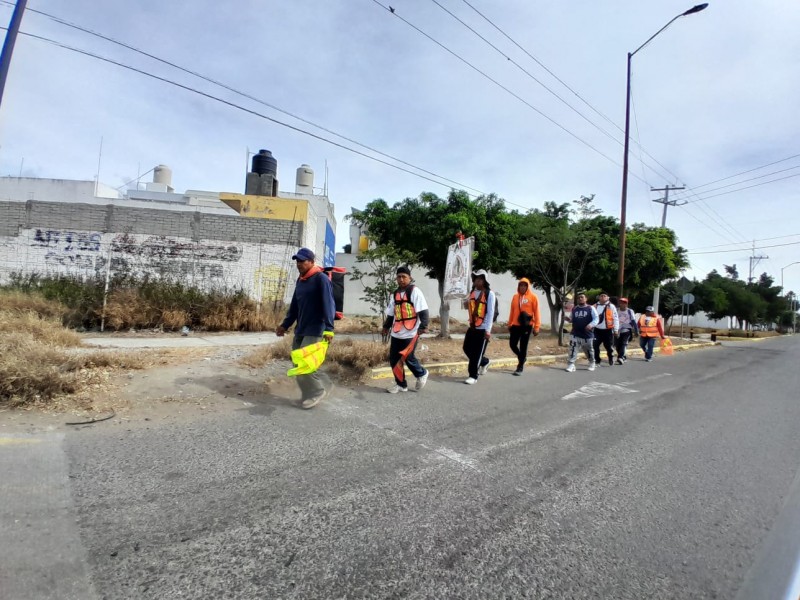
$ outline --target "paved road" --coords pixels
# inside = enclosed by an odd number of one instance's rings
[[[92,426],[61,434],[39,435],[41,444],[10,443],[0,449],[0,461],[12,447],[17,462],[33,447],[51,453],[49,486],[72,491],[67,505],[62,491],[43,499],[41,487],[28,492],[41,499],[25,510],[22,473],[0,492],[4,524],[14,515],[13,540],[41,544],[43,526],[66,552],[46,552],[39,562],[58,561],[48,580],[34,561],[25,572],[27,587],[16,574],[13,547],[0,552],[0,584],[16,598],[544,598],[663,599],[733,598],[779,513],[800,461],[799,338],[784,338],[755,343],[734,344],[610,368],[566,374],[561,367],[531,369],[520,378],[493,371],[471,387],[452,379],[431,379],[424,392],[390,396],[376,385],[336,392],[333,399],[313,411],[300,411],[278,397],[188,420],[117,427]],[[59,478],[59,461],[69,463]]]

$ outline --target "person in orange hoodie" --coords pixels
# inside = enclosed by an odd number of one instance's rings
[[[514,375],[521,376],[527,356],[527,348],[531,333],[537,337],[540,329],[540,315],[538,299],[531,289],[530,281],[526,278],[521,278],[518,283],[517,293],[512,297],[508,324],[510,335],[510,347],[518,359],[518,365]]]

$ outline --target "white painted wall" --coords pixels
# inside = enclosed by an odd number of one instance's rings
[[[66,180],[38,178],[0,177],[0,199],[21,201],[38,200],[73,202],[88,202],[96,197],[103,198],[106,204],[108,199],[116,199],[122,197],[118,191],[102,183],[96,185],[94,181]],[[94,195],[97,188],[97,196]]]

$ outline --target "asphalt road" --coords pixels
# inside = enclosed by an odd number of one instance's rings
[[[0,452],[6,483],[0,490],[4,545],[0,555],[0,594],[4,599],[243,598],[540,598],[665,599],[732,598],[745,578],[780,511],[800,464],[799,337],[727,345],[587,372],[565,373],[562,366],[528,369],[522,378],[494,370],[469,387],[457,379],[432,377],[422,393],[386,395],[384,381],[355,390],[337,390],[331,399],[312,411],[300,411],[278,396],[191,419],[117,427],[98,425],[65,432],[7,436]]]

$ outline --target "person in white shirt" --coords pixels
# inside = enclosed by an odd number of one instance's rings
[[[391,329],[389,361],[394,373],[395,385],[387,390],[391,394],[408,392],[403,362],[407,365],[417,380],[415,388],[418,392],[425,386],[428,376],[428,371],[424,369],[414,354],[419,334],[427,333],[429,321],[429,310],[422,291],[412,284],[410,269],[403,265],[396,270],[397,290],[391,295],[383,327],[383,334],[387,335]]]

